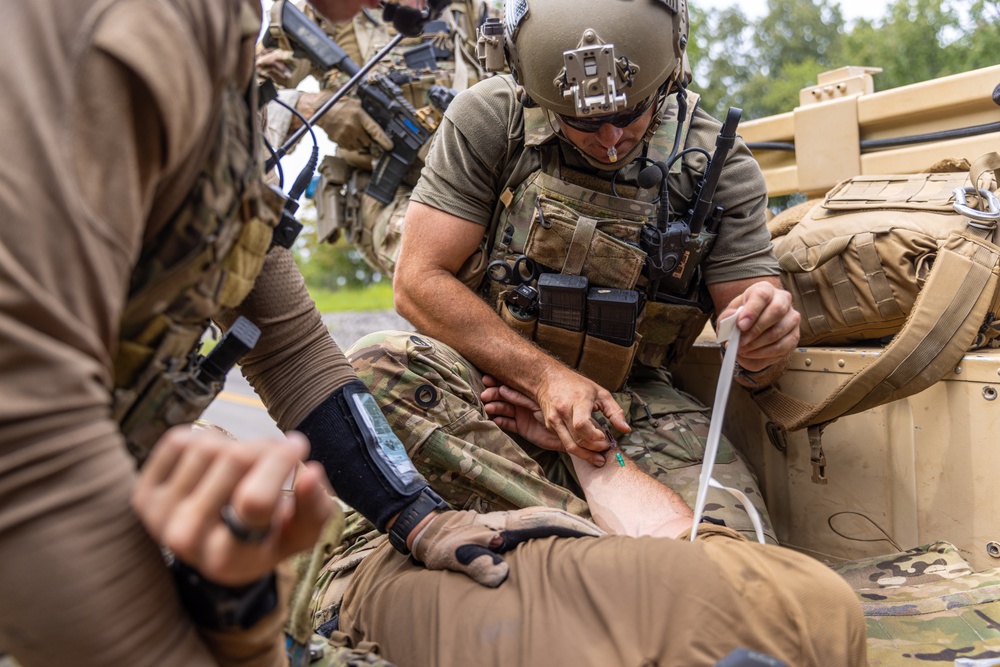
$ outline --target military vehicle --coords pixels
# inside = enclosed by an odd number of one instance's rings
[[[1000,438],[994,431],[1000,424],[1000,349],[982,349],[968,353],[925,391],[835,420],[824,428],[818,444],[805,429],[789,432],[767,419],[746,391],[733,390],[725,417],[725,434],[745,453],[757,473],[780,543],[825,561],[843,573],[855,588],[868,618],[869,665],[1000,665],[1000,487]],[[771,197],[799,192],[817,198],[845,179],[860,175],[919,173],[950,157],[971,160],[1000,148],[1000,65],[877,93],[873,93],[873,68],[847,67],[820,75],[817,85],[803,89],[795,111],[740,124],[740,132],[762,165]],[[810,403],[819,402],[884,352],[883,340],[848,346],[798,348],[779,386],[784,393]],[[712,401],[721,358],[713,333],[707,330],[676,374],[682,387],[708,404]]]

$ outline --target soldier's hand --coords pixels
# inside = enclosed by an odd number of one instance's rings
[[[153,539],[173,551],[176,556],[207,579],[222,585],[237,586],[253,582],[270,573],[283,558],[313,546],[326,520],[331,516],[334,502],[322,467],[316,463],[301,465],[308,453],[308,442],[302,434],[290,433],[288,439],[266,438],[238,442],[222,434],[210,431],[195,431],[187,427],[177,427],[167,432],[155,447],[139,475],[131,505]],[[292,491],[284,490],[285,482],[298,470]]]
[[[562,366],[555,366],[542,373],[539,388],[535,399],[540,407],[546,428],[560,439],[566,452],[585,460],[598,467],[604,466],[605,458],[601,453],[609,448],[608,438],[591,416],[595,412],[600,412],[607,418],[611,426],[621,433],[631,432],[623,411],[608,391],[585,377]]]
[[[449,511],[438,514],[415,538],[411,547],[412,555],[429,569],[445,569],[463,573],[484,586],[497,587],[506,580],[510,567],[499,555],[528,540],[554,536],[563,537],[583,537],[604,535],[603,531],[591,522],[558,509],[543,507],[533,507],[519,510],[481,514],[471,511]]]
[[[299,64],[292,51],[279,49],[275,49],[268,51],[263,51],[258,54],[255,63],[256,72],[259,77],[268,79],[283,87],[287,87]]]
[[[560,451],[564,449],[561,440],[546,428],[540,406],[531,398],[500,382],[490,375],[484,375],[482,379],[486,388],[481,395],[485,411],[489,418],[505,431],[519,435],[541,448]]]
[[[346,98],[341,100],[319,119],[316,124],[325,131],[329,139],[345,150],[352,151],[366,151],[375,144],[387,151],[393,149],[393,142],[373,118],[364,111],[359,100],[355,98]],[[308,119],[332,96],[331,90],[318,93],[302,93],[295,108]]]
[[[736,309],[742,307],[737,324],[741,332],[739,351],[737,362],[747,371],[758,371],[782,361],[794,350],[798,343],[800,315],[793,307],[791,293],[762,280],[751,285],[719,314],[719,320],[734,313]]]

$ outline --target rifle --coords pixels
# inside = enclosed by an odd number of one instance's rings
[[[647,225],[641,236],[641,247],[647,254],[645,271],[651,285],[650,296],[656,300],[687,303],[688,299],[678,297],[690,297],[691,286],[701,260],[710,253],[715,241],[724,208],[714,204],[715,193],[728,153],[735,143],[736,129],[742,113],[740,108],[731,108],[716,140],[716,150],[709,160],[705,172],[695,188],[689,208],[680,220],[668,221],[666,177],[670,165],[662,162],[643,170],[639,179],[649,182],[651,178],[660,177],[661,194],[657,226]],[[683,122],[683,112],[680,112],[679,122]],[[704,310],[704,303],[695,303]]]
[[[406,36],[417,36],[426,24],[440,15],[450,0],[427,0],[427,6],[423,9],[407,6],[401,6],[394,2],[383,2],[383,21],[392,22],[398,33],[361,68],[354,67],[356,71],[347,82],[277,149],[272,149],[272,155],[265,163],[265,172],[269,172],[306,132],[312,133],[312,126]],[[273,46],[281,41],[287,41],[284,17],[288,14],[288,27],[298,30],[297,34],[306,41],[299,43],[300,52],[310,53],[303,45],[311,42],[317,31],[323,37],[318,43],[320,50],[314,53],[335,58],[341,57],[353,65],[345,53],[316,26],[314,31],[307,28],[310,23],[303,14],[286,0],[275,0],[271,13],[272,20],[264,40],[265,45]],[[275,230],[272,244],[290,248],[303,226],[294,216],[298,206],[297,199],[310,183],[318,161],[318,145],[313,134],[313,149],[309,160],[295,181],[287,196],[283,196],[277,188],[271,186],[285,201],[279,222]],[[336,48],[330,50],[324,39]]]
[[[432,135],[422,124],[416,110],[405,98],[399,87],[388,76],[380,75],[358,84],[357,91],[363,109],[382,127],[393,143],[392,150],[383,152],[374,168],[372,177],[365,192],[384,204],[388,204],[411,166],[416,162],[420,149]],[[340,46],[293,4],[286,1],[280,11],[280,32],[291,44],[295,53],[310,60],[314,66],[323,71],[336,68],[354,79],[361,73],[361,69]],[[278,41],[270,30],[264,40],[266,46],[276,45]]]

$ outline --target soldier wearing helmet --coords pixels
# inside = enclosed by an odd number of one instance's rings
[[[446,114],[411,201],[394,282],[397,309],[421,334],[380,333],[357,342],[348,356],[393,423],[409,428],[404,440],[422,471],[450,503],[493,510],[541,503],[588,515],[564,456],[524,446],[488,422],[500,407],[483,403],[483,389],[502,387],[505,395],[529,401],[563,452],[602,465],[611,434],[642,468],[693,504],[708,427],[708,410],[672,385],[669,372],[713,314],[726,317],[742,306],[737,381],[750,386],[768,384],[779,375],[798,339],[798,316],[780,282],[765,223],[766,189],[760,169],[740,139],[728,154],[714,200],[721,216],[714,249],[699,261],[695,279],[684,293],[672,293],[650,280],[641,236],[664,206],[672,225],[687,212],[721,125],[698,108],[696,93],[686,90],[687,5],[681,0],[595,0],[584,5],[570,0],[510,0],[500,22],[484,25],[478,52],[492,70],[508,64],[511,74],[486,79],[457,97]],[[715,475],[725,485],[745,490],[764,518],[764,532],[774,540],[754,477],[733,447],[723,442]],[[731,494],[711,489],[707,516],[752,535],[748,515]],[[665,194],[638,179],[641,171],[670,155]]]
[[[316,122],[337,145],[336,155],[326,156],[319,166],[320,178],[313,195],[317,210],[317,231],[320,241],[336,242],[343,234],[374,270],[391,277],[399,250],[400,236],[406,207],[423,162],[418,159],[387,204],[364,192],[382,152],[393,149],[393,141],[371,116],[363,110],[360,100],[352,93]],[[454,0],[437,20],[428,23],[421,35],[405,39],[376,67],[376,74],[389,76],[399,87],[405,99],[416,111],[424,128],[433,133],[440,121],[442,108],[458,93],[488,75],[475,57],[476,31],[491,11],[484,0]],[[295,57],[289,49],[264,50],[258,64],[258,73],[279,85],[278,97],[308,118],[349,78],[338,70],[322,71],[307,60]],[[334,25],[306,6],[304,10],[358,65],[367,62],[395,36],[395,30],[374,13],[364,9],[350,21]],[[297,119],[276,101],[267,105],[268,139],[277,147],[298,124]],[[308,74],[319,82],[320,92],[312,93],[295,89]]]
[[[653,105],[659,106],[667,94],[685,81],[685,52],[688,36],[686,3],[682,0],[665,1],[639,3],[627,13],[613,3],[600,3],[584,12],[566,2],[506,3],[504,17],[504,40],[513,80],[520,86],[520,101],[527,107],[540,107],[561,119],[560,125],[595,134],[605,124],[624,129]],[[579,148],[594,167],[606,169],[609,162],[616,168],[624,166],[642,151],[643,141],[629,141],[630,150],[619,155],[609,146],[595,158],[573,137],[569,142]],[[656,132],[660,115],[655,112],[642,137],[647,140]],[[594,14],[607,13],[607,22],[595,20]],[[627,19],[627,30],[620,28]]]
[[[754,534],[745,505],[758,506],[765,538],[775,542],[754,478],[731,444],[725,441],[716,460],[714,479],[745,494],[741,506],[722,490],[710,489],[705,520],[726,526],[700,526],[697,543],[687,542],[709,421],[706,408],[673,386],[669,370],[714,313],[724,317],[741,310],[740,382],[764,384],[778,375],[797,340],[798,317],[782,289],[764,221],[766,192],[760,171],[742,142],[731,151],[714,201],[722,210],[717,241],[688,289],[674,293],[650,279],[641,235],[667,206],[671,226],[686,212],[721,124],[697,109],[697,95],[685,90],[686,6],[658,0],[507,0],[502,21],[483,25],[478,52],[489,69],[511,71],[482,81],[456,97],[444,116],[409,206],[394,282],[397,308],[420,332],[381,332],[362,338],[347,355],[432,487],[452,505],[483,512],[540,505],[568,510],[619,536],[529,542],[509,558],[512,584],[485,595],[455,578],[422,571],[377,541],[361,540],[327,565],[314,598],[315,621],[362,641],[377,642],[389,660],[441,665],[657,664],[710,665],[741,644],[797,665],[864,665],[864,629],[856,600],[823,564],[772,545],[747,544],[741,533]],[[639,173],[659,161],[667,168],[667,194],[639,179]],[[432,526],[415,541],[442,534]],[[783,576],[794,571],[805,576],[800,583]],[[344,576],[364,557],[352,579]]]

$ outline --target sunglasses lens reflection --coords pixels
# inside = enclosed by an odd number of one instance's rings
[[[636,106],[623,112],[590,118],[581,118],[558,115],[562,123],[578,131],[590,133],[596,132],[605,124],[610,124],[620,129],[629,126],[641,117],[648,110],[653,98],[649,98]]]

